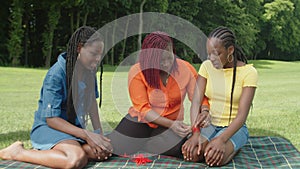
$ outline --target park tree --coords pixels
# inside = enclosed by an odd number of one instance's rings
[[[250,24],[252,28],[252,32],[250,32],[253,40],[250,39],[253,45],[252,45],[247,49],[248,51],[248,58],[251,59],[256,59],[258,54],[263,50],[264,50],[266,45],[264,40],[260,37],[261,27],[261,23],[263,11],[263,4],[262,6],[263,0],[256,0],[246,1],[236,0],[234,1],[247,15],[247,16],[251,22],[248,24]],[[246,27],[242,27],[246,30],[248,29]],[[247,34],[247,31],[244,33]],[[248,41],[246,38],[245,41]],[[243,46],[245,49],[244,45]]]
[[[116,20],[120,18],[128,15],[135,14],[142,12],[160,12],[165,13],[168,7],[168,1],[166,0],[153,1],[147,0],[142,1],[138,0],[123,1],[119,0],[110,1],[108,10],[105,13],[106,18],[110,18],[110,21],[109,21],[111,28],[109,32],[105,33],[105,41],[109,43],[115,44],[115,37],[125,37],[122,41],[113,46],[109,51],[107,55],[109,56],[105,58],[105,63],[109,63],[112,65],[119,63],[128,55],[140,49],[140,45],[142,38],[142,34],[135,35],[131,37],[127,38],[128,30],[129,26],[136,26],[142,31],[143,29],[141,25],[133,25],[131,24],[141,23],[140,18],[128,17],[126,22],[116,22]],[[154,18],[154,22],[156,22]]]
[[[4,65],[8,64],[10,59],[9,58],[7,54],[8,53],[7,46],[10,23],[8,19],[10,16],[10,10],[12,2],[12,0],[6,0],[8,1],[3,1],[1,2],[0,11],[0,32],[0,65]]]
[[[260,31],[256,17],[254,14],[255,10],[252,13],[247,7],[258,8],[259,10],[260,2],[259,0],[250,2],[226,0],[213,0],[215,1],[208,0],[204,0],[200,3],[199,8],[200,10],[198,14],[195,18],[194,22],[206,35],[210,32],[215,28],[219,26],[224,26],[228,27],[234,31],[236,35],[237,39],[239,45],[243,48],[246,55],[251,56],[253,55],[253,51],[255,48],[257,37],[258,32]],[[254,7],[251,5],[255,5]]]
[[[43,55],[45,58],[45,64],[44,64],[46,68],[49,68],[51,63],[52,53],[53,44],[54,34],[55,31],[59,22],[59,21],[61,14],[61,6],[60,1],[49,1],[49,4],[45,3],[48,7],[49,5],[48,17],[48,21],[46,25],[42,36],[43,38],[44,45],[43,46]]]
[[[264,12],[262,16],[264,24],[263,31],[264,38],[267,44],[266,49],[266,53],[265,51],[266,58],[273,59],[278,59],[289,60],[288,56],[280,56],[283,55],[288,55],[294,52],[295,49],[299,51],[300,35],[300,29],[299,10],[297,6],[295,9],[295,4],[290,0],[275,0],[264,4]],[[297,4],[299,7],[299,2],[295,1]]]
[[[70,19],[70,30],[71,30],[70,34],[71,34],[78,28],[83,25],[86,25],[90,14],[97,14],[98,12],[98,17],[100,16],[99,14],[102,10],[103,8],[107,6],[108,1],[91,1],[79,0],[75,1],[71,0],[66,0],[64,1],[52,1],[48,3],[50,4],[44,3],[50,8],[48,12],[48,21],[45,27],[45,31],[43,34],[44,43],[43,52],[44,56],[46,56],[45,61],[45,67],[49,67],[51,62],[52,52],[54,33],[54,32],[57,28],[58,23],[61,16],[61,9],[62,11],[64,6],[65,7],[69,9],[68,11],[69,11],[68,15]]]
[[[192,23],[195,18],[199,12],[199,8],[197,8],[202,0],[196,0],[180,1],[176,1],[172,0],[174,1],[170,1],[169,7],[167,12],[171,14],[182,18]],[[196,57],[197,60],[198,54],[193,51],[183,43],[175,40],[176,52],[177,55],[183,59],[190,62],[193,62]],[[193,31],[187,31],[185,26],[180,23],[174,23],[174,29],[176,29],[176,27],[183,28],[181,31],[184,31],[185,36],[184,39],[187,39],[195,43],[198,43],[196,39],[194,38],[197,36],[193,35]],[[194,45],[198,45],[200,44],[196,44]]]
[[[109,40],[116,40],[111,37],[124,37],[124,39],[116,44],[109,50],[105,59],[106,64],[116,65],[124,60],[126,56],[139,50],[141,41],[145,34],[129,36],[128,35],[131,24],[136,24],[138,19],[129,17],[124,23],[117,23],[113,21],[121,17],[142,12],[155,12],[171,14],[182,18],[190,22],[201,30],[207,35],[213,29],[219,26],[226,26],[233,30],[236,34],[238,42],[250,59],[265,59],[300,60],[300,0],[253,0],[249,1],[235,0],[188,0],[184,1],[170,0],[159,0],[155,1],[145,0],[105,0],[99,1],[75,0],[55,0],[50,2],[34,0],[8,0],[2,2],[0,9],[1,32],[0,33],[0,65],[29,66],[37,67],[50,66],[54,63],[55,59],[60,52],[65,51],[68,40],[73,32],[79,27],[83,25],[88,25],[96,28],[100,28],[111,22],[111,27],[108,31],[103,33],[106,43]],[[196,53],[183,43],[175,40],[176,54],[189,62],[200,62],[196,58]],[[164,32],[164,25],[167,32],[171,34],[182,28],[182,23],[173,21],[166,21],[171,22],[160,26]],[[163,18],[158,17],[146,22],[149,27],[162,23]],[[194,40],[187,30],[186,39]],[[145,29],[136,25],[141,30]]]
[[[24,4],[22,0],[13,0],[12,5],[10,9],[10,20],[9,18],[10,23],[10,27],[9,38],[8,42],[7,47],[9,53],[9,57],[13,66],[16,66],[20,64],[20,59],[23,52],[22,42],[24,34],[23,35],[24,31],[22,25],[22,18],[24,9]]]
[[[290,19],[291,23],[290,22],[292,29],[293,27],[293,32],[291,37],[293,38],[296,37],[293,40],[298,42],[296,46],[289,51],[288,51],[291,57],[287,60],[299,60],[300,58],[300,25],[300,1],[298,0],[292,0],[294,4],[294,13],[293,18],[295,19]]]

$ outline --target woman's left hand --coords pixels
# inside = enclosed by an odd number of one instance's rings
[[[87,132],[87,136],[86,140],[87,144],[89,144],[94,153],[98,155],[102,155],[100,154],[104,152],[102,151],[104,151],[108,153],[112,153],[113,149],[109,139],[104,136],[100,134],[94,133],[89,131],[85,131]]]
[[[205,154],[204,154],[206,161],[207,164],[211,166],[218,165],[222,162],[225,152],[225,146],[226,142],[225,142],[221,139],[218,137],[217,137],[210,141],[205,150]]]

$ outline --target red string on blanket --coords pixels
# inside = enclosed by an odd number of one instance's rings
[[[147,163],[151,162],[153,161],[148,158],[146,156],[145,158],[143,154],[139,154],[135,156],[135,158],[134,156],[132,160],[139,166],[139,165],[143,165]]]
[[[123,154],[122,157],[129,158],[134,162],[135,162],[137,166],[144,165],[147,163],[149,163],[153,161],[151,160],[143,155],[144,154],[139,154],[135,155],[132,157],[128,156],[125,152],[124,156]]]

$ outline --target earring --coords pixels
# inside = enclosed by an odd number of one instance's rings
[[[81,58],[80,57],[80,53],[78,53],[78,55],[77,59]]]
[[[227,60],[229,63],[233,61],[233,55],[231,54],[227,56]],[[230,61],[229,58],[229,57],[231,57]]]

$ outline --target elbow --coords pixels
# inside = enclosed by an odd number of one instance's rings
[[[237,117],[233,120],[237,121],[240,125],[242,125],[246,122],[247,116],[243,115],[242,117],[242,115],[238,116],[240,115],[236,116]]]
[[[57,121],[56,118],[58,117],[47,117],[46,120],[47,125],[52,128],[53,128],[54,125],[55,127],[55,122]]]

